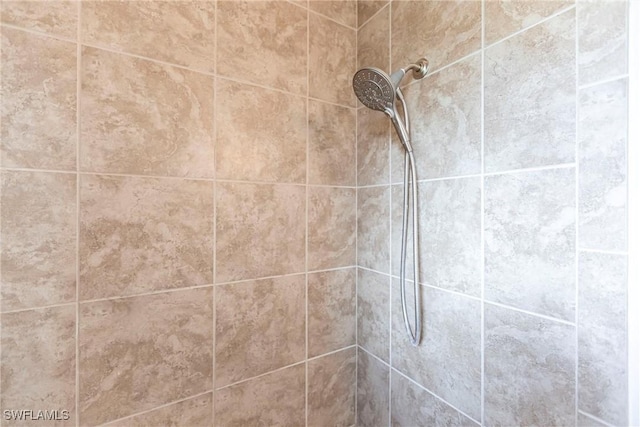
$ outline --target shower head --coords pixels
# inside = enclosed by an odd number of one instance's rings
[[[386,73],[379,69],[371,67],[359,70],[353,77],[353,89],[358,99],[367,107],[371,109],[381,111],[390,114],[395,110],[396,91],[397,87]]]

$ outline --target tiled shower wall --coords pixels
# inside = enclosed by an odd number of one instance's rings
[[[1,410],[68,410],[72,419],[59,425],[212,425],[244,425],[253,423],[305,425],[353,424],[355,419],[356,337],[356,109],[349,81],[356,67],[356,2],[295,1],[129,1],[2,1],[1,290]]]
[[[411,115],[419,184],[421,283],[424,321],[423,344],[412,348],[404,331],[399,296],[399,243],[402,202],[402,151],[385,115],[361,107],[357,109],[358,207],[358,421],[360,425],[627,425],[626,328],[626,270],[627,6],[625,1],[359,1],[358,5],[358,67],[371,66],[393,71],[425,55],[431,61],[431,74],[404,89]]]

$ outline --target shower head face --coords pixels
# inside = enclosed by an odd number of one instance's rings
[[[365,68],[358,71],[353,78],[353,88],[356,95],[362,104],[371,109],[381,111],[391,115],[395,108],[396,95],[395,94],[396,88],[387,74],[376,68]]]

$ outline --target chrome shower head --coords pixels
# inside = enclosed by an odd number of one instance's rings
[[[353,77],[353,89],[358,99],[367,107],[371,109],[381,111],[389,114],[395,109],[396,91],[397,87],[393,83],[390,77],[380,69],[371,67],[359,70]]]

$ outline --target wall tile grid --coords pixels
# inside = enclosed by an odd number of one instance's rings
[[[356,407],[356,249],[357,116],[350,81],[356,67],[356,26],[363,13],[355,1],[119,1],[50,1],[2,1],[1,8],[2,60],[0,174],[0,266],[1,386],[0,409],[67,409],[72,417],[60,425],[249,425],[258,423],[317,426],[354,424]],[[3,419],[2,426],[20,425]]]
[[[418,164],[420,225],[420,277],[424,322],[423,343],[416,349],[407,340],[400,307],[399,282],[403,151],[385,116],[357,104],[358,252],[358,424],[364,426],[399,425],[627,425],[626,356],[626,244],[627,2],[597,0],[521,1],[358,1],[358,65],[394,70],[424,55],[431,61],[431,73],[421,82],[405,82],[404,92],[412,118],[412,140]],[[412,272],[411,251],[407,269]]]

